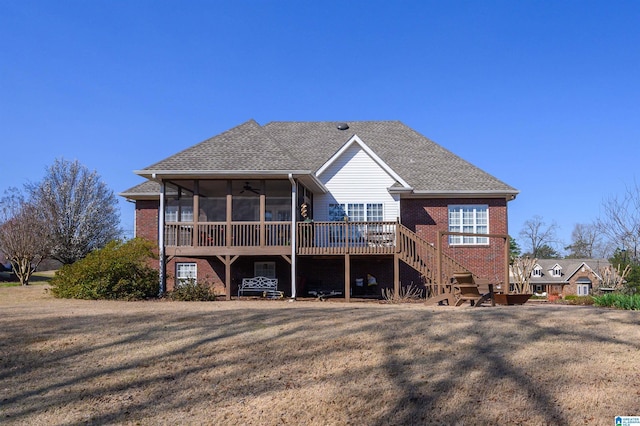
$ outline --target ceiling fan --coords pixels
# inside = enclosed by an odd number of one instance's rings
[[[259,191],[255,189],[251,186],[249,182],[245,182],[245,184],[240,192],[240,194],[244,193],[245,191],[249,191],[259,195]]]

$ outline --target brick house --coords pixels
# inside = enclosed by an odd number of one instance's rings
[[[447,285],[455,271],[469,271],[499,284],[505,282],[508,249],[507,204],[519,191],[476,167],[398,121],[342,122],[272,122],[262,126],[251,120],[134,173],[148,180],[119,194],[135,203],[135,235],[159,242],[161,291],[172,289],[181,279],[193,278],[212,282],[231,299],[242,279],[261,275],[278,279],[278,289],[295,298],[316,291],[332,291],[346,298],[380,294],[380,288],[389,287],[398,291],[401,285],[414,284],[429,286]]]
[[[590,294],[595,290],[601,288],[603,280],[601,276],[601,268],[610,267],[610,263],[605,259],[538,259],[532,269],[530,285],[535,294],[540,294],[544,293],[551,294],[557,294],[563,296],[572,295],[585,296]]]

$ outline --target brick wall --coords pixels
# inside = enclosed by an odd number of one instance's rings
[[[489,232],[497,234],[507,233],[507,204],[505,199],[401,199],[401,222],[424,239],[436,245],[437,231],[448,229],[448,206],[452,204],[480,204],[489,206]],[[449,246],[445,239],[443,246],[444,252],[453,257],[479,276],[492,279],[496,276],[503,279],[504,251],[504,240],[491,238],[488,246],[463,247],[459,246]],[[344,287],[344,258],[340,256],[333,259],[314,259],[307,257],[298,257],[298,274],[305,292],[310,286],[317,286],[319,280],[324,285]],[[356,279],[371,274],[375,276],[380,284],[379,288],[393,286],[393,258],[378,258],[351,256],[351,280],[353,286]],[[175,262],[196,262],[198,266],[198,279],[211,281],[220,292],[224,292],[224,265],[217,258],[174,258],[167,263],[167,289],[171,290],[174,286]],[[159,200],[138,200],[136,204],[136,235],[156,241],[158,234],[158,216]],[[242,278],[252,276],[254,257],[241,256],[232,266],[232,295]],[[279,257],[277,268],[280,289],[290,294],[290,270],[288,264]],[[400,279],[403,286],[422,283],[419,274],[401,262],[400,267]]]
[[[159,200],[137,200],[135,206],[135,217],[136,237],[145,238],[157,242],[158,240],[158,222]]]
[[[166,266],[166,275],[167,291],[172,291],[175,287],[176,263],[197,263],[197,280],[200,282],[208,282],[209,284],[213,284],[214,288],[218,294],[225,294],[224,279],[224,265],[219,260],[215,259],[184,257],[174,257],[169,259]]]
[[[448,205],[487,205],[489,214],[489,233],[496,234],[508,234],[507,213],[507,203],[505,199],[469,198],[459,199],[401,199],[401,223],[427,241],[437,245],[437,232],[448,230]],[[443,240],[443,251],[455,259],[477,275],[484,278],[504,280],[504,249],[504,239],[490,238],[488,246],[449,246],[446,236]]]

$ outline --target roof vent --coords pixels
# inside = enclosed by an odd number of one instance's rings
[[[337,125],[337,129],[340,130],[347,130],[349,127],[350,126],[346,123],[340,123]]]

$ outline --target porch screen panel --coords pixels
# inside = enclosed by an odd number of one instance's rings
[[[259,181],[234,181],[232,183],[232,221],[259,221],[260,207],[260,191],[261,185]]]
[[[291,221],[291,185],[289,181],[277,180],[267,180],[265,183],[265,221]]]
[[[226,220],[226,204],[227,182],[226,180],[200,180],[199,185],[200,196],[199,203],[200,208],[199,217],[199,221],[204,222],[222,222]]]

